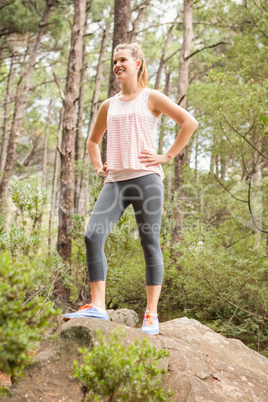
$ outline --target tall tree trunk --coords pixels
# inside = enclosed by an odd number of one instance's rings
[[[7,39],[9,35],[4,35],[4,36],[1,42],[0,49],[0,67],[1,67],[3,59],[4,59],[3,55],[5,47],[6,47]]]
[[[188,57],[190,54],[192,43],[193,30],[192,26],[193,8],[193,0],[184,0],[183,32],[183,41],[180,54],[179,65],[178,99],[178,104],[186,109],[187,105],[187,90],[189,82],[189,65],[190,61]],[[187,147],[175,157],[174,170],[174,189],[175,197],[179,199],[183,198],[183,170],[188,161],[187,152]],[[183,216],[183,208],[176,208],[174,212],[174,221],[175,223],[172,234],[172,246],[182,242]],[[176,252],[173,256],[175,257]]]
[[[220,168],[221,166],[220,172],[220,176],[223,181],[225,180],[226,172],[226,157],[223,155],[221,155],[220,158]]]
[[[46,125],[44,141],[43,148],[43,163],[42,182],[42,188],[45,189],[46,187],[47,169],[47,161],[48,143],[49,128],[51,116],[52,103],[52,99],[51,98],[49,104],[48,109],[48,113]]]
[[[96,85],[94,91],[91,106],[90,118],[88,128],[88,136],[92,129],[95,122],[98,110],[99,97],[100,93],[101,85],[101,81],[107,45],[109,37],[111,22],[112,14],[112,10],[108,19],[105,30],[104,28],[101,44],[99,55],[99,60],[95,80]],[[79,205],[79,209],[78,213],[84,216],[86,215],[87,199],[88,190],[89,184],[89,171],[90,167],[89,164],[90,160],[88,155],[86,146],[85,144],[84,154],[83,158],[85,162],[84,172],[81,174],[80,181],[77,191],[79,191],[78,197],[81,201]]]
[[[138,14],[136,18],[133,23],[133,27],[131,31],[129,33],[129,39],[128,37],[129,43],[135,42],[138,32],[139,27],[143,18],[145,12],[151,2],[151,0],[146,0],[140,4],[137,8],[138,8]],[[133,10],[131,11],[137,11],[135,10],[137,9]]]
[[[131,16],[131,4],[130,0],[115,0],[114,13],[114,24],[113,39],[111,61],[111,67],[110,72],[109,83],[108,98],[114,96],[120,89],[119,83],[117,82],[113,72],[113,51],[116,46],[121,43],[128,43],[128,35],[129,27]],[[107,133],[103,136],[102,143],[102,149],[101,156],[104,164],[106,160],[107,148]]]
[[[88,129],[88,136],[91,131],[95,122],[96,116],[97,116],[98,108],[99,97],[101,86],[101,81],[104,63],[104,59],[105,57],[108,40],[109,38],[111,22],[110,20],[112,16],[112,11],[108,20],[106,27],[103,33],[100,50],[99,54],[99,58],[96,75],[95,80],[95,86],[91,108],[90,119]],[[85,153],[87,153],[86,148],[85,149]]]
[[[59,151],[61,147],[61,141],[62,127],[64,108],[62,107],[60,114],[60,119],[58,128],[57,139],[57,146],[55,152],[54,164],[53,175],[52,183],[51,200],[50,216],[49,221],[49,234],[48,238],[49,250],[49,254],[54,249],[53,234],[55,215],[56,198],[58,177],[60,166],[60,156]]]
[[[169,29],[163,46],[162,53],[158,69],[156,79],[155,85],[155,89],[159,89],[160,80],[162,71],[164,67],[166,60],[165,61],[166,57],[167,48],[172,36],[173,29],[178,18],[181,12],[181,10],[180,10],[176,17],[175,21],[174,22]]]
[[[209,168],[210,173],[212,173],[213,175],[214,172],[216,160],[215,156],[215,152],[212,146],[210,153],[210,170]]]
[[[198,162],[199,145],[199,137],[198,132],[195,138],[195,161],[194,176],[195,182],[197,182],[197,178]]]
[[[160,129],[160,133],[158,145],[158,154],[162,154],[163,152],[164,141],[165,131],[165,126],[166,116],[163,114],[162,113],[161,120]],[[168,68],[166,68],[165,81],[165,83],[164,94],[168,96],[169,94],[170,75],[170,72]]]
[[[2,140],[1,146],[0,163],[0,172],[2,178],[2,173],[4,169],[6,161],[6,157],[8,142],[8,128],[10,116],[10,112],[11,92],[11,86],[14,70],[14,53],[11,54],[10,66],[7,83],[5,98],[4,109],[4,122]]]
[[[20,96],[16,98],[15,106],[10,138],[7,155],[3,178],[0,187],[0,199],[4,197],[7,191],[8,185],[12,172],[15,161],[17,144],[19,137],[22,123],[26,108],[28,95],[30,90],[30,87],[36,59],[41,42],[52,6],[55,4],[56,0],[47,0],[45,9],[43,13],[33,45],[31,51],[28,65],[23,84],[23,88]]]
[[[78,105],[78,112],[76,129],[75,146],[75,162],[81,161],[82,157],[83,136],[82,135],[83,118],[84,104],[84,99],[85,77],[86,64],[85,57],[85,42],[83,42],[82,61],[82,66],[80,80],[79,100]],[[79,185],[81,181],[82,174],[79,170],[75,174],[75,181],[74,204],[74,211],[79,214],[81,208],[80,198],[81,194],[79,190],[80,186]],[[85,26],[84,28],[84,35],[85,33]]]
[[[219,156],[217,153],[215,156],[215,161],[216,171],[215,173],[218,178],[219,176]]]
[[[64,99],[64,107],[63,124],[61,154],[60,187],[59,220],[57,249],[61,257],[65,260],[70,256],[72,244],[70,229],[72,228],[72,219],[74,203],[74,158],[75,148],[74,150],[77,109],[76,103],[79,96],[79,82],[82,65],[83,41],[83,36],[86,14],[86,0],[75,0],[74,15],[74,20],[71,37],[71,47],[68,62],[68,68]]]

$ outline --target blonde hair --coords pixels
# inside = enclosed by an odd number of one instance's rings
[[[143,88],[147,87],[148,85],[148,77],[146,65],[146,62],[144,54],[142,50],[138,45],[137,43],[133,43],[129,44],[124,43],[116,46],[114,50],[114,53],[119,50],[124,49],[129,49],[131,52],[131,56],[136,60],[140,60],[141,64],[140,68],[138,72],[138,85]]]

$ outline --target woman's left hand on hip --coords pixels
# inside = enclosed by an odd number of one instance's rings
[[[167,155],[162,155],[154,154],[148,151],[143,151],[139,156],[139,161],[142,163],[146,164],[146,167],[154,165],[163,164],[168,163],[169,161]]]

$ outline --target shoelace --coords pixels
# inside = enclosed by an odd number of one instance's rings
[[[93,304],[91,303],[92,304],[87,304],[81,307],[80,307],[78,311],[84,310],[90,308],[92,309],[93,308]]]
[[[153,309],[152,311],[153,306],[150,306],[148,311],[147,309],[145,312],[144,318],[145,320],[145,325],[154,325],[154,322],[155,318],[153,314]]]

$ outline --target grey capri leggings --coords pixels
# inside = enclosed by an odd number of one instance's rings
[[[85,235],[87,262],[90,282],[106,280],[107,272],[107,263],[104,248],[105,241],[108,235],[127,207],[132,203],[140,238],[140,240],[144,255],[146,267],[146,285],[161,285],[163,280],[164,266],[162,253],[160,247],[159,239],[161,224],[161,217],[163,202],[164,189],[162,181],[158,174],[151,173],[144,176],[123,181],[111,182],[105,183],[91,214]]]

